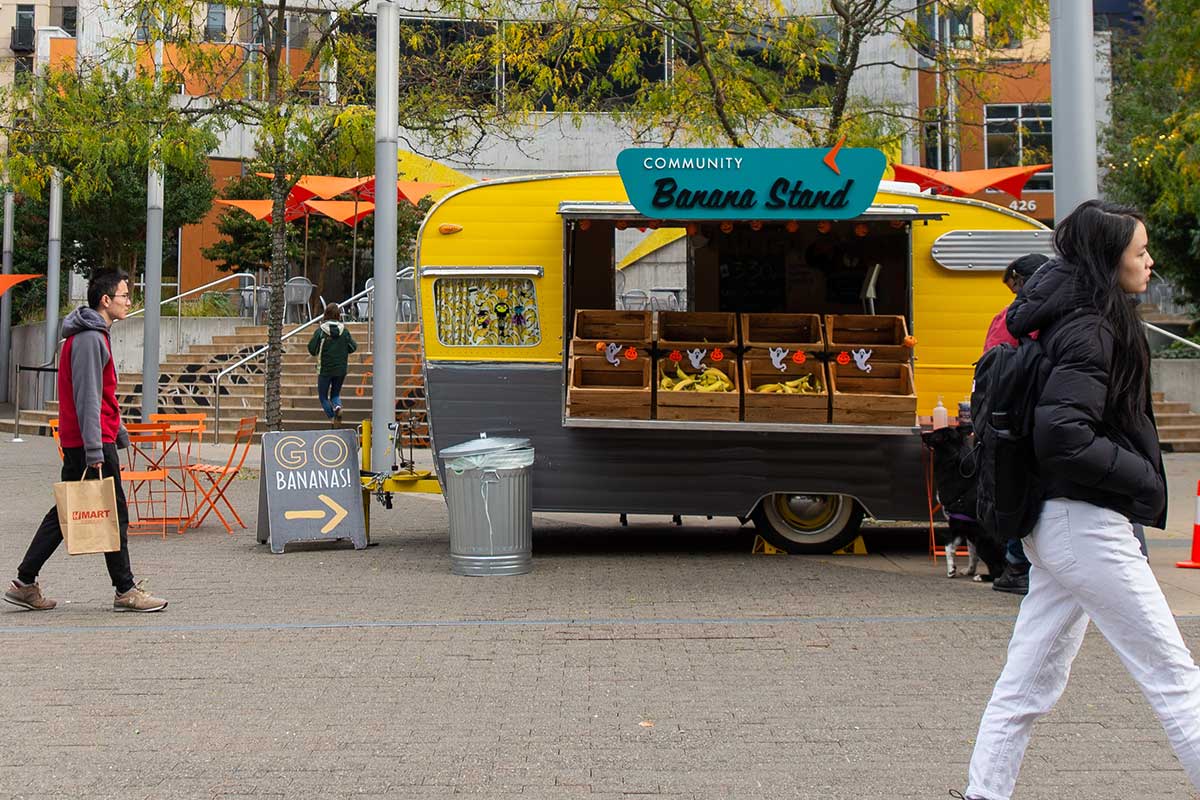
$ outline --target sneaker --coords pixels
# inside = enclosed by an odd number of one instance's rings
[[[343,409],[341,405],[335,405],[334,408],[334,418],[339,424],[341,421]]]
[[[1029,587],[1029,577],[1027,569],[1014,568],[1010,563],[992,583],[993,590],[1021,595],[1027,595]]]
[[[55,600],[46,598],[42,594],[39,584],[35,583],[25,586],[21,586],[13,580],[3,597],[5,602],[21,607],[27,610],[49,610],[55,608],[57,604]]]
[[[129,611],[146,613],[160,611],[166,608],[168,604],[166,600],[154,597],[142,590],[140,583],[127,592],[114,594],[113,610],[119,612]]]

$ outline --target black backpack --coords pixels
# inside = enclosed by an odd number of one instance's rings
[[[1052,365],[1038,339],[1022,338],[1017,346],[1002,344],[989,349],[975,365],[971,412],[976,441],[974,454],[977,495],[977,517],[981,525],[993,535],[1005,539],[1025,537],[1036,524],[1044,499],[1033,446],[1034,413]]]

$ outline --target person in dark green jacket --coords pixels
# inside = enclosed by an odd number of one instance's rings
[[[356,351],[357,344],[345,325],[341,321],[341,311],[338,305],[331,303],[325,307],[324,318],[308,344],[309,354],[318,357],[318,378],[317,391],[324,412],[331,420],[340,423],[342,412],[340,393],[348,368],[348,355]]]

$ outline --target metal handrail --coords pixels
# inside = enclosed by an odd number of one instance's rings
[[[176,301],[177,333],[182,330],[182,303],[177,301],[194,294],[204,292],[212,287],[233,279],[249,279],[251,286],[243,286],[239,283],[238,291],[250,290],[252,298],[252,322],[257,321],[258,303],[258,285],[255,276],[247,271],[226,276],[161,301],[159,307]],[[126,318],[130,318],[144,313],[146,309],[144,307],[128,314]]]
[[[20,436],[21,387],[21,372],[48,373],[57,373],[58,369],[55,365],[54,359],[42,365],[34,366],[16,365],[16,379],[14,409],[14,434],[11,443],[23,443],[24,441]]]
[[[259,358],[268,351],[269,345],[265,345],[218,372],[213,380],[214,434],[214,442],[219,444],[221,415],[220,404],[220,383],[224,377],[252,360]],[[316,317],[299,326],[281,337],[281,344],[301,332],[323,321],[322,317]],[[373,293],[374,285],[359,292],[338,304],[339,309],[345,309],[359,300]]]
[[[1143,321],[1143,325],[1148,329],[1175,341],[1187,345],[1193,349],[1200,350],[1200,344],[1180,336],[1147,322]]]

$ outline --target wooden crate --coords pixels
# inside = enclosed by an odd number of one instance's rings
[[[893,363],[873,362],[871,372],[863,372],[853,363],[842,365],[832,360],[828,364],[831,399],[831,421],[836,424],[854,424],[914,426],[916,421],[917,398],[915,394],[911,365],[907,363]]]
[[[573,336],[570,345],[570,354],[574,356],[589,356],[598,354],[597,345],[619,344],[623,352],[628,346],[637,349],[641,355],[648,356],[652,339],[650,311],[599,309],[577,309],[575,313]]]
[[[665,354],[669,354],[672,350],[704,349],[710,352],[716,348],[722,348],[726,359],[732,359],[735,354],[731,351],[739,345],[735,314],[731,312],[675,312],[663,311],[658,313],[657,348]]]
[[[828,352],[835,357],[839,352],[865,349],[871,351],[870,362],[909,362],[912,349],[904,344],[909,334],[904,317],[891,315],[826,315],[825,329]]]
[[[780,372],[768,359],[746,358],[742,364],[742,377],[744,389],[743,420],[748,422],[827,423],[830,419],[830,399],[825,365],[820,361],[812,360],[800,365],[790,361],[785,362],[785,372]],[[754,390],[754,386],[787,381],[802,377],[807,374],[815,375],[821,383],[822,391],[817,394],[760,393]]]
[[[790,351],[801,350],[811,355],[824,352],[825,348],[820,316],[815,314],[753,313],[741,313],[740,318],[741,344],[746,350],[761,351],[764,358],[769,347],[782,347]]]
[[[615,367],[602,356],[577,356],[571,358],[567,402],[567,416],[624,419],[650,419],[652,402],[651,377],[651,362],[647,357],[631,361],[622,360]]]
[[[655,399],[655,416],[660,420],[738,421],[740,417],[740,389],[738,362],[732,358],[721,361],[707,360],[707,366],[722,371],[733,383],[733,390],[726,392],[702,392],[665,390],[658,383],[664,375],[677,379],[676,366],[689,376],[703,371],[693,369],[686,358],[679,362],[672,361],[667,358],[659,358],[656,362],[655,380],[656,384]]]

